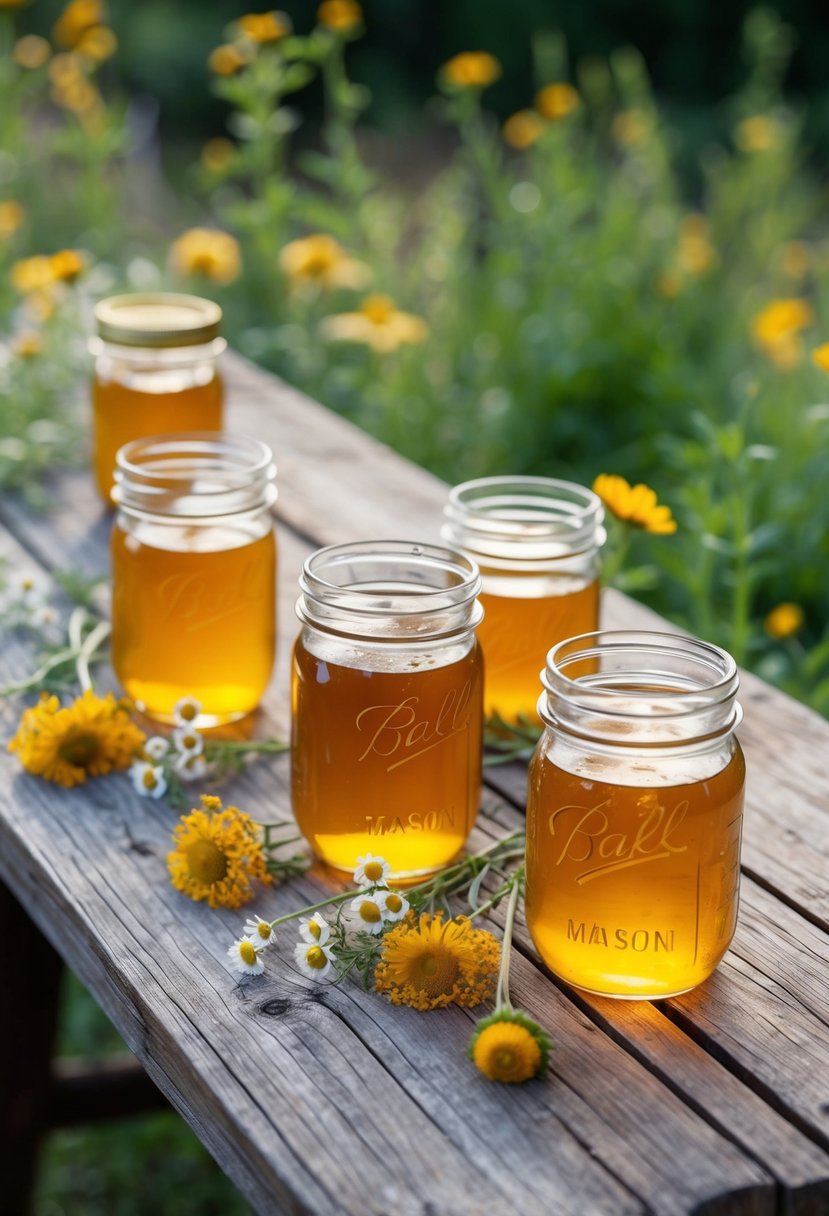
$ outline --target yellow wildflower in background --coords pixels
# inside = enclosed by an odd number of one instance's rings
[[[442,66],[441,73],[444,82],[456,88],[484,88],[491,84],[501,76],[502,70],[500,63],[493,55],[484,51],[472,51],[459,53]]]
[[[182,234],[171,246],[170,258],[173,268],[179,273],[185,275],[199,275],[213,282],[225,285],[235,280],[241,271],[241,255],[239,243],[232,235],[221,230],[204,228],[193,228]]]
[[[651,120],[645,112],[636,108],[618,112],[612,120],[611,129],[613,137],[617,144],[623,147],[633,147],[643,142],[651,131]]]
[[[800,297],[774,300],[757,314],[752,321],[752,336],[766,355],[780,370],[790,370],[802,360],[803,348],[800,332],[814,323],[814,314],[808,302]]]
[[[829,343],[825,343],[812,351],[812,357],[815,364],[823,370],[829,372]]]
[[[286,14],[273,10],[266,12],[245,14],[235,22],[242,36],[254,42],[261,44],[271,43],[283,39],[291,33],[291,23],[289,18]]]
[[[490,1016],[478,1022],[469,1047],[469,1055],[480,1072],[490,1080],[511,1084],[521,1083],[541,1075],[546,1071],[551,1044],[548,1036],[537,1023],[522,1012],[503,1006]]]
[[[502,129],[503,138],[508,145],[518,150],[523,150],[535,144],[540,137],[544,129],[544,122],[534,110],[525,109],[515,113],[504,122]]]
[[[592,489],[618,519],[655,534],[668,535],[676,532],[677,525],[668,506],[658,504],[655,491],[642,483],[632,486],[622,476],[603,474],[596,477]]]
[[[443,1007],[451,1003],[472,1007],[491,997],[498,971],[500,950],[497,940],[489,931],[474,928],[471,921],[463,917],[444,922],[441,914],[410,914],[387,933],[382,940],[381,957],[374,974],[375,989],[387,996],[392,1004],[409,1006],[424,1011]]]
[[[26,771],[67,788],[83,783],[88,776],[97,776],[128,767],[145,742],[145,735],[133,722],[123,705],[110,693],[101,699],[88,689],[70,705],[62,707],[57,696],[44,693],[37,705],[24,711],[16,734],[7,746],[9,751],[18,753],[19,760]]]
[[[11,284],[15,291],[24,295],[50,287],[54,282],[54,275],[51,258],[44,255],[35,255],[13,263],[10,273]]]
[[[215,48],[208,57],[208,67],[215,74],[221,76],[232,76],[250,63],[250,56],[244,53],[236,43],[225,43]]]
[[[53,36],[56,43],[62,46],[75,47],[85,32],[92,27],[102,25],[106,19],[105,7],[101,0],[72,0],[61,15],[53,29]]]
[[[363,14],[361,6],[353,0],[326,0],[318,6],[316,17],[318,24],[338,32],[345,32],[354,28],[363,22]]]
[[[740,122],[735,131],[735,141],[738,148],[742,151],[751,153],[764,151],[774,148],[780,141],[780,125],[773,119],[764,115],[757,115],[745,119]]]
[[[82,34],[75,47],[76,53],[89,59],[96,63],[101,63],[114,55],[118,48],[118,40],[113,30],[106,26],[93,26]]]
[[[804,613],[800,606],[791,602],[784,602],[775,607],[765,618],[764,627],[769,636],[777,640],[783,640],[792,636],[802,628],[804,621]]]
[[[684,272],[693,276],[700,276],[710,269],[716,260],[716,251],[710,240],[708,223],[705,217],[698,213],[692,213],[682,220],[679,227],[679,239],[677,253],[677,263]]]
[[[201,155],[202,165],[211,172],[219,172],[226,167],[234,155],[235,145],[230,139],[223,137],[216,137],[206,142],[202,150]]]
[[[541,89],[536,96],[536,107],[541,115],[551,121],[558,121],[578,109],[581,104],[581,99],[579,93],[571,84],[564,82],[554,82]]]
[[[76,250],[64,249],[52,255],[49,260],[53,277],[56,281],[72,282],[79,277],[85,268],[85,260],[83,254]]]
[[[211,908],[223,907],[236,908],[249,901],[254,895],[252,880],[257,879],[266,885],[271,882],[256,824],[249,816],[233,806],[222,809],[221,800],[216,796],[201,795],[202,810],[194,809],[182,817],[173,834],[174,849],[168,854],[167,863],[173,887],[196,901],[206,901]]]
[[[24,331],[17,336],[12,343],[12,349],[14,354],[23,359],[33,358],[42,353],[43,345],[41,335],[35,331]]]
[[[345,287],[355,289],[365,286],[370,278],[370,270],[365,264],[349,257],[338,241],[328,234],[313,234],[288,243],[279,253],[279,266],[294,286],[311,285],[327,288]]]
[[[0,239],[8,239],[18,231],[25,221],[25,211],[22,205],[14,200],[0,201]]]
[[[370,295],[364,299],[358,312],[338,314],[324,319],[321,324],[321,330],[326,339],[349,341],[367,345],[379,353],[390,353],[403,344],[421,343],[428,336],[428,328],[422,318],[397,309],[392,298],[386,295]]]
[[[12,58],[17,65],[28,70],[34,70],[44,65],[49,59],[51,55],[51,48],[49,42],[44,38],[38,35],[30,34],[21,38],[16,42],[12,54]]]

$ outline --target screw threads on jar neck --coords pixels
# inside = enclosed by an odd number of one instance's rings
[[[117,453],[113,499],[121,510],[131,514],[181,519],[212,518],[269,508],[276,499],[275,468],[270,448],[258,440],[222,432],[194,432],[137,439],[123,446]]]
[[[603,749],[678,748],[731,734],[743,717],[736,698],[740,678],[735,661],[727,652],[711,644],[680,635],[641,631],[600,631],[571,638],[550,650],[541,678],[546,692],[539,697],[538,712],[552,730],[600,745]]]
[[[476,563],[449,549],[403,541],[381,540],[330,546],[313,553],[306,561],[299,582],[301,593],[296,612],[302,622],[336,636],[406,644],[452,637],[475,629],[484,615],[476,599],[482,584]]]

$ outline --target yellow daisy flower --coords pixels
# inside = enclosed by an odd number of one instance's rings
[[[199,275],[214,282],[225,285],[235,280],[241,271],[241,256],[239,242],[229,233],[217,229],[193,228],[182,234],[172,245],[170,255],[171,263],[177,272],[184,275]]]
[[[542,116],[552,121],[559,121],[580,107],[581,101],[579,93],[571,84],[564,82],[555,82],[546,86],[539,91],[536,97],[536,107]]]
[[[284,246],[279,255],[279,266],[294,287],[310,286],[328,289],[339,288],[358,289],[365,286],[370,277],[370,269],[364,264],[349,257],[338,241],[328,234],[317,233],[290,242]]]
[[[379,353],[390,353],[403,344],[419,343],[425,340],[429,329],[421,318],[409,313],[398,310],[390,296],[384,295],[370,295],[364,299],[358,312],[338,314],[324,319],[321,324],[321,331],[328,340],[340,340],[361,343],[369,346]]]
[[[93,27],[102,25],[106,17],[103,0],[72,0],[58,20],[53,29],[54,40],[60,46],[75,47],[85,32]]]
[[[518,150],[524,150],[535,144],[540,137],[544,129],[544,122],[534,110],[524,109],[510,116],[504,123],[502,127],[503,138],[508,145]]]
[[[97,776],[128,767],[142,747],[146,736],[132,721],[123,705],[110,692],[102,699],[88,689],[69,706],[61,707],[58,697],[44,693],[37,705],[24,711],[16,734],[7,746],[9,751],[18,753],[21,764],[26,771],[67,788],[83,783],[88,776]]]
[[[240,33],[250,41],[261,44],[271,43],[283,39],[291,33],[291,23],[286,14],[272,10],[267,12],[246,14],[239,18],[236,23]]]
[[[524,1013],[507,1008],[501,1008],[489,1017],[478,1022],[469,1047],[469,1055],[481,1073],[491,1080],[511,1084],[520,1083],[539,1076],[546,1071],[551,1044],[546,1032]]]
[[[0,201],[0,240],[8,239],[18,231],[25,221],[25,211],[22,205],[15,200]]]
[[[783,298],[771,302],[754,317],[751,328],[754,340],[768,358],[781,370],[788,370],[800,364],[803,354],[803,347],[800,332],[814,323],[814,314],[808,302],[801,298]]]
[[[441,75],[444,82],[453,87],[461,89],[486,87],[498,79],[502,73],[500,62],[490,53],[483,51],[471,51],[458,54],[442,66]]]
[[[775,640],[784,640],[792,636],[800,630],[804,623],[804,614],[802,609],[798,604],[791,602],[784,602],[775,607],[765,618],[764,627],[766,632]]]
[[[677,523],[673,518],[669,506],[658,505],[655,491],[642,483],[632,486],[621,476],[601,474],[594,481],[592,489],[617,518],[654,534],[670,535],[677,531]]]
[[[266,885],[272,881],[254,821],[236,807],[223,808],[219,797],[202,795],[202,810],[194,809],[182,817],[173,834],[174,850],[168,854],[167,863],[173,887],[197,902],[205,900],[211,908],[225,907],[236,908],[249,901],[254,895],[251,879],[258,879]]]
[[[51,269],[54,281],[72,282],[79,277],[85,268],[85,258],[78,250],[64,249],[52,255],[50,259]]]
[[[34,70],[44,65],[49,59],[51,55],[51,48],[49,42],[39,35],[30,34],[22,37],[15,44],[12,54],[12,58],[17,65],[28,70]]]
[[[444,921],[441,914],[410,914],[387,932],[382,942],[381,957],[374,974],[375,990],[386,994],[393,1005],[407,1005],[423,1011],[444,1007],[451,1003],[473,1007],[491,997],[498,971],[500,947],[492,933],[475,928],[467,918],[459,917],[451,921]]]
[[[829,373],[829,341],[816,348],[812,353],[813,360],[817,366]]]
[[[318,6],[316,17],[318,24],[338,32],[346,32],[360,25],[363,20],[363,14],[361,6],[353,0],[326,0]]]
[[[110,58],[115,54],[118,48],[118,40],[113,30],[106,26],[98,25],[90,28],[81,35],[75,47],[76,52],[95,63],[101,63]]]
[[[249,64],[252,54],[245,53],[240,46],[234,43],[225,43],[213,49],[208,58],[208,67],[215,74],[219,76],[231,76]]]
[[[14,262],[11,268],[10,275],[12,287],[20,294],[26,295],[33,292],[41,291],[51,286],[54,282],[54,272],[51,258],[44,255],[36,255]]]

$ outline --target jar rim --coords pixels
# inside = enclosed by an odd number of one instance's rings
[[[99,300],[93,309],[97,332],[102,340],[122,345],[156,348],[207,343],[218,337],[223,314],[220,306],[212,300],[190,294],[157,291],[124,293]]]
[[[120,509],[135,513],[169,517],[220,516],[269,507],[276,499],[276,470],[271,449],[259,439],[222,431],[195,431],[147,436],[130,441],[117,451],[112,497]]]

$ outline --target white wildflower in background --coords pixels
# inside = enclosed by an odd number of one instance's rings
[[[386,884],[390,871],[390,865],[380,856],[369,854],[357,858],[358,863],[354,873],[354,881],[358,886],[365,887]]]
[[[153,736],[146,741],[143,747],[144,752],[148,759],[154,761],[160,761],[166,756],[169,750],[169,743],[167,739],[161,736]]]
[[[130,767],[130,775],[135,789],[140,795],[160,799],[167,790],[167,783],[162,766],[156,766],[149,762],[137,761]]]
[[[255,944],[246,936],[234,942],[227,952],[233,971],[243,975],[260,975],[264,970],[264,964],[261,960]]]
[[[276,939],[276,935],[272,926],[269,922],[256,915],[246,921],[244,927],[244,934],[260,949],[273,943]]]
[[[330,973],[333,967],[334,956],[330,946],[316,944],[310,945],[305,942],[300,942],[295,946],[294,955],[295,960],[304,974],[317,980],[324,978]]]
[[[375,895],[362,895],[350,902],[350,909],[354,915],[357,926],[364,931],[374,934],[382,933],[384,924],[383,911],[379,893]]]
[[[59,615],[56,609],[47,604],[39,604],[32,610],[32,623],[39,628],[47,628],[58,623],[59,619]]]
[[[300,923],[300,935],[303,941],[312,944],[324,945],[329,939],[331,931],[329,924],[318,911],[311,918],[301,918]]]
[[[176,704],[174,708],[174,715],[176,723],[180,726],[188,726],[198,719],[202,708],[200,702],[192,697],[187,696],[180,699]]]

